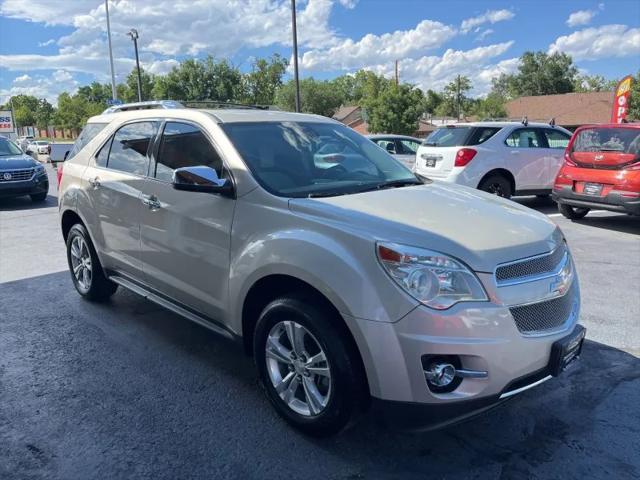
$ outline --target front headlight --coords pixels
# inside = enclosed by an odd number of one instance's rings
[[[35,168],[35,171],[37,175],[40,175],[45,173],[45,167],[41,164],[37,164]]]
[[[382,266],[395,282],[408,293],[423,304],[431,308],[442,310],[449,308],[458,302],[479,301],[487,301],[488,298],[478,278],[461,262],[441,253],[425,249],[391,243],[378,243],[376,248],[378,258]]]

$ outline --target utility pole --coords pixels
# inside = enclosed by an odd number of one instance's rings
[[[457,77],[457,120],[460,121],[461,117],[461,77],[459,74]]]
[[[395,81],[397,87],[399,84],[399,62],[396,58],[395,63]]]
[[[295,106],[296,112],[300,112],[301,108],[299,79],[298,62],[297,30],[296,21],[296,5],[295,0],[291,0],[292,18],[293,51],[294,61],[294,71],[295,93]]]
[[[110,66],[111,72],[112,94],[112,98],[114,101],[117,100],[117,92],[115,78],[113,58],[111,36],[110,25],[108,5],[108,0],[105,0],[105,8],[107,24],[108,43],[109,49]]]
[[[137,41],[139,37],[137,29],[132,29],[126,34],[130,36],[133,41],[134,45],[135,55],[137,74],[138,101],[141,102],[143,101],[142,96],[141,73],[140,70],[138,50]]]

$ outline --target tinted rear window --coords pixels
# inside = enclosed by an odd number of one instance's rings
[[[578,152],[615,152],[640,155],[640,129],[634,128],[590,128],[582,130],[576,134],[575,140],[573,144],[573,151]]]
[[[84,128],[75,142],[66,159],[70,159],[72,158],[101,131],[102,131],[108,123],[89,123]]]
[[[482,144],[489,139],[499,131],[501,127],[476,127],[466,126],[464,127],[448,127],[438,128],[425,139],[423,145],[443,147],[456,146],[465,146]]]

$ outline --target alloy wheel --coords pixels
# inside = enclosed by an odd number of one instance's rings
[[[82,237],[78,235],[73,238],[70,248],[70,254],[72,269],[73,273],[78,284],[83,290],[87,291],[91,288],[92,270],[91,256],[88,245]]]
[[[267,338],[265,349],[267,369],[272,385],[282,400],[295,412],[301,415],[309,417],[319,415],[326,407],[331,395],[331,375],[330,366],[326,355],[317,339],[303,326],[293,321],[282,321],[275,324],[271,329]]]

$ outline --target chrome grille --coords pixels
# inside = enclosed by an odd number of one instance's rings
[[[567,250],[564,242],[553,251],[547,254],[503,265],[497,267],[495,275],[498,283],[521,278],[529,277],[555,271]]]
[[[21,181],[29,180],[33,175],[34,171],[33,167],[28,169],[10,170],[0,170],[0,183]],[[6,178],[7,173],[11,178]]]
[[[550,333],[561,328],[574,313],[574,308],[577,308],[577,303],[575,302],[577,281],[575,279],[569,290],[564,296],[541,302],[525,305],[511,307],[510,310],[519,331],[524,334],[531,334]]]

